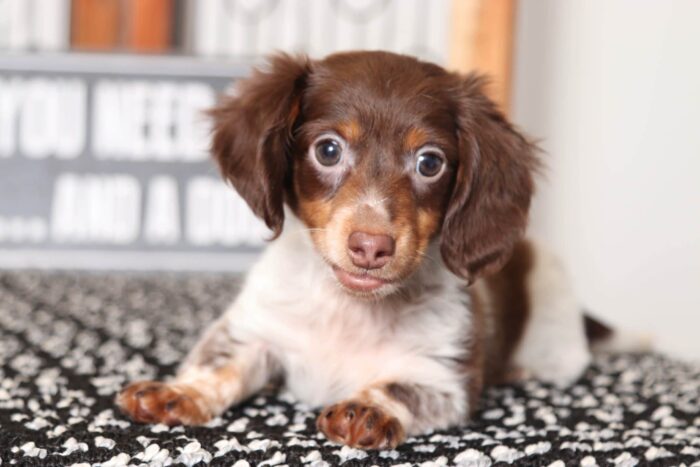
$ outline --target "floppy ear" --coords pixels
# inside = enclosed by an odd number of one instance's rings
[[[525,230],[533,187],[533,173],[539,165],[536,155],[536,148],[514,129],[492,101],[483,93],[484,79],[473,74],[463,78],[459,76],[459,85],[455,88],[459,158],[456,179],[443,224],[441,239],[441,254],[448,268],[454,273],[472,282],[479,276],[497,271],[507,261],[514,246]]]
[[[293,128],[300,111],[301,94],[310,70],[309,60],[304,56],[296,57],[280,54],[270,58],[268,66],[265,70],[256,69],[251,76],[237,84],[235,96],[226,97],[216,108],[209,111],[214,120],[212,152],[218,163],[223,176],[228,179],[258,217],[262,218],[266,224],[274,233],[275,237],[281,233],[284,217],[283,203],[291,165],[289,150]]]

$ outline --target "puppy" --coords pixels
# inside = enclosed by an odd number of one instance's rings
[[[484,80],[476,75],[462,76],[411,57],[382,52],[352,52],[332,55],[321,61],[283,55],[272,57],[267,68],[240,82],[235,96],[226,98],[211,113],[214,119],[213,152],[223,174],[276,237],[250,272],[239,296],[219,320],[212,324],[184,362],[176,377],[170,382],[139,382],[129,385],[116,398],[121,409],[137,422],[202,425],[280,376],[297,399],[321,408],[317,428],[334,442],[365,449],[394,448],[408,436],[463,423],[477,407],[483,387],[525,375],[562,385],[574,382],[590,361],[583,316],[558,262],[541,248],[523,239],[538,161],[535,148],[510,124],[483,92]],[[610,329],[589,320],[589,337],[610,337]]]

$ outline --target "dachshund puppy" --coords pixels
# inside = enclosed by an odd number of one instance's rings
[[[523,239],[538,161],[535,148],[507,120],[483,92],[484,80],[476,75],[462,76],[411,57],[382,52],[335,53],[320,61],[282,55],[272,57],[267,68],[240,82],[235,96],[225,98],[211,113],[214,119],[213,153],[224,176],[272,231],[275,238],[248,275],[241,293],[221,318],[210,326],[171,382],[133,382],[118,395],[117,404],[137,422],[200,425],[263,388],[271,379],[281,377],[296,398],[322,409],[316,426],[329,440],[364,449],[393,448],[408,436],[463,423],[476,408],[483,386],[525,375],[564,385],[576,380],[591,359],[583,314],[557,261],[541,248]],[[589,320],[588,328],[598,337],[610,338],[612,331]]]

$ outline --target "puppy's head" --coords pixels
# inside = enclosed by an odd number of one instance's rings
[[[380,52],[357,52],[332,55],[320,62],[280,55],[271,59],[268,67],[239,84],[237,95],[226,99],[212,113],[215,120],[213,151],[222,171],[254,211],[278,235],[283,227],[285,202],[307,226],[314,243],[344,289],[360,295],[383,296],[397,290],[425,258],[427,246],[434,240],[439,241],[443,261],[452,272],[471,281],[502,266],[525,227],[533,187],[532,172],[537,163],[532,146],[510,125],[483,92],[481,78],[472,75],[464,77],[410,57]]]

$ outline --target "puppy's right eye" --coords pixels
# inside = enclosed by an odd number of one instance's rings
[[[324,166],[332,166],[338,164],[342,157],[342,146],[337,140],[330,138],[326,138],[315,143],[315,155],[318,162]]]

